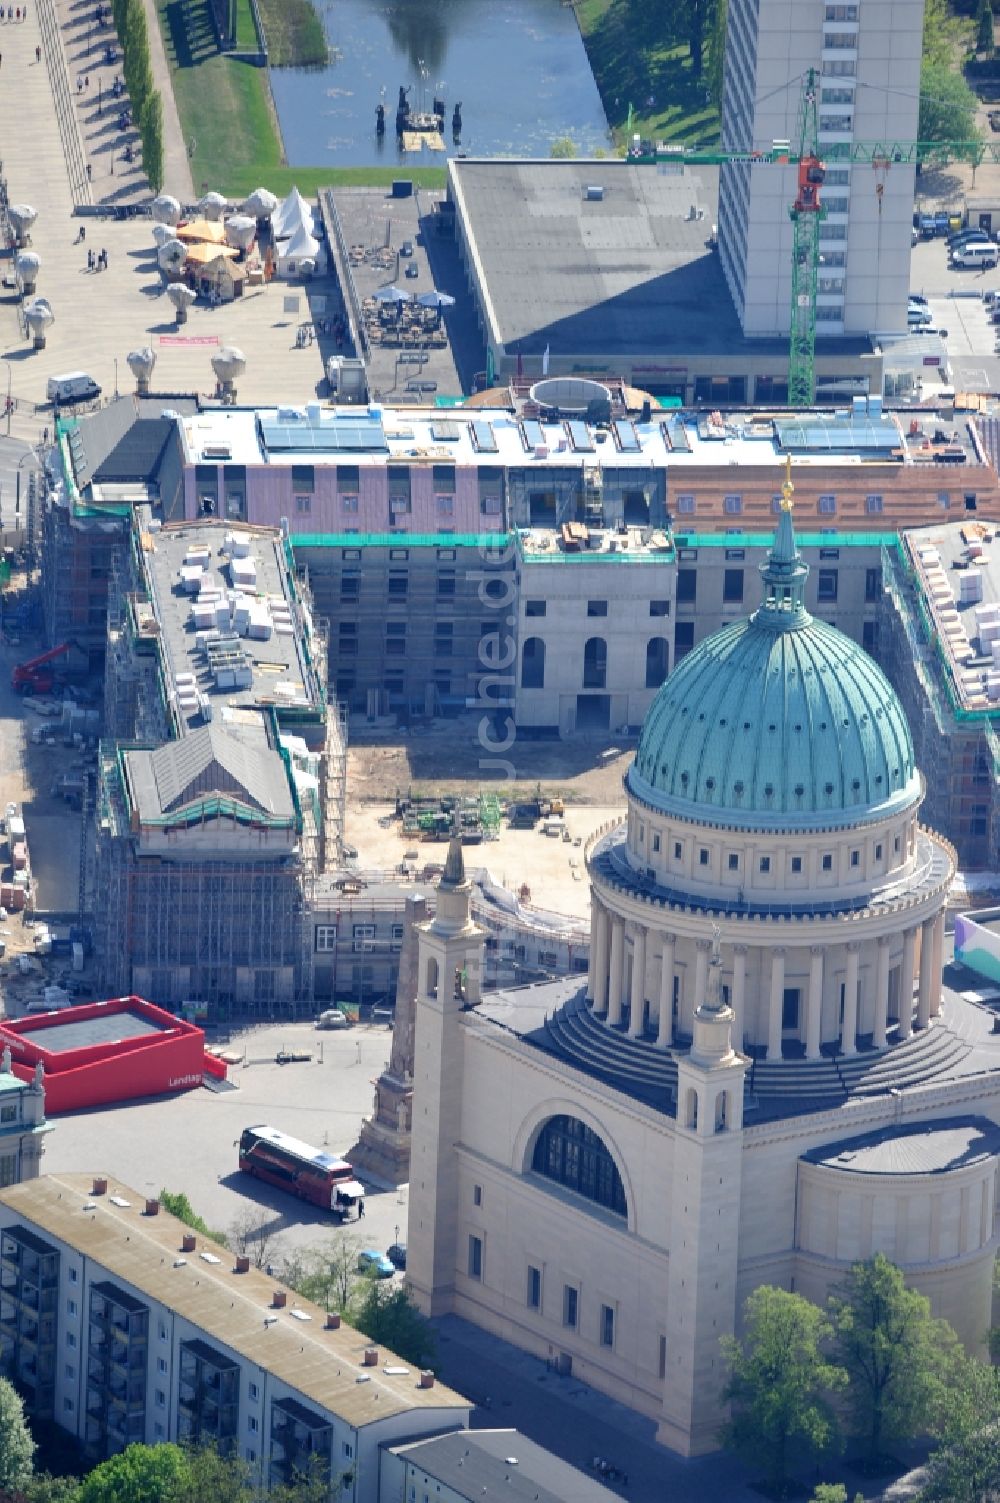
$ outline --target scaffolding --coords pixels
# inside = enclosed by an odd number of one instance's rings
[[[223,859],[172,859],[141,853],[138,834],[132,830],[121,772],[121,747],[103,741],[99,751],[99,786],[97,816],[97,889],[103,897],[97,927],[104,988],[113,996],[134,992],[172,1008],[189,999],[207,1002],[211,1020],[227,1023],[237,1018],[291,1019],[312,1014],[311,947],[303,944],[309,888],[314,875],[301,844],[285,859],[228,855]]]
[[[500,803],[496,793],[481,793],[479,797],[479,818],[483,839],[491,841],[499,838],[501,819]]]

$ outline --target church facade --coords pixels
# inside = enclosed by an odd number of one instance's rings
[[[736,1330],[745,1296],[767,1282],[822,1300],[855,1260],[884,1250],[975,1349],[990,1326],[1000,1119],[1000,1048],[989,1009],[945,987],[945,906],[956,863],[950,846],[918,821],[924,789],[904,714],[887,679],[849,638],[808,616],[787,488],[777,536],[763,573],[765,601],[754,615],[708,638],[676,667],[650,709],[625,786],[626,818],[591,839],[592,938],[589,976],[481,995],[483,935],[472,921],[460,846],[452,845],[434,917],[419,928],[407,1283],[425,1312],[460,1314],[653,1417],[663,1443],[689,1455],[714,1449],[724,1368],[719,1338]]]

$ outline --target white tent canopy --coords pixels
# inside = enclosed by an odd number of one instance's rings
[[[289,194],[279,205],[272,215],[272,232],[276,241],[290,238],[298,229],[305,227],[311,234],[313,225],[313,211],[296,187],[293,187]]]
[[[307,226],[303,225],[279,248],[278,275],[308,274],[312,271],[323,269],[325,262],[323,247],[312,234]],[[305,261],[312,262],[311,267],[302,266]]]

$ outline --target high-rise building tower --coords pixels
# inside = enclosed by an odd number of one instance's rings
[[[816,315],[817,337],[906,329],[915,167],[903,163],[850,166],[829,160],[829,147],[854,142],[906,142],[916,140],[924,0],[858,0],[854,3],[827,3],[823,0],[729,0],[722,124],[723,147],[739,151],[770,146],[776,139],[796,143],[803,76],[811,66],[819,71],[819,154],[827,160]],[[741,163],[723,165],[720,184],[719,241],[721,261],[746,336],[787,335],[790,319],[792,227],[788,211],[796,192],[796,169]]]

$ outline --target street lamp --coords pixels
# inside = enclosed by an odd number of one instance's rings
[[[6,430],[7,436],[10,436],[11,428],[12,398],[12,365],[8,361],[8,375],[7,392],[6,411],[7,425]]]

